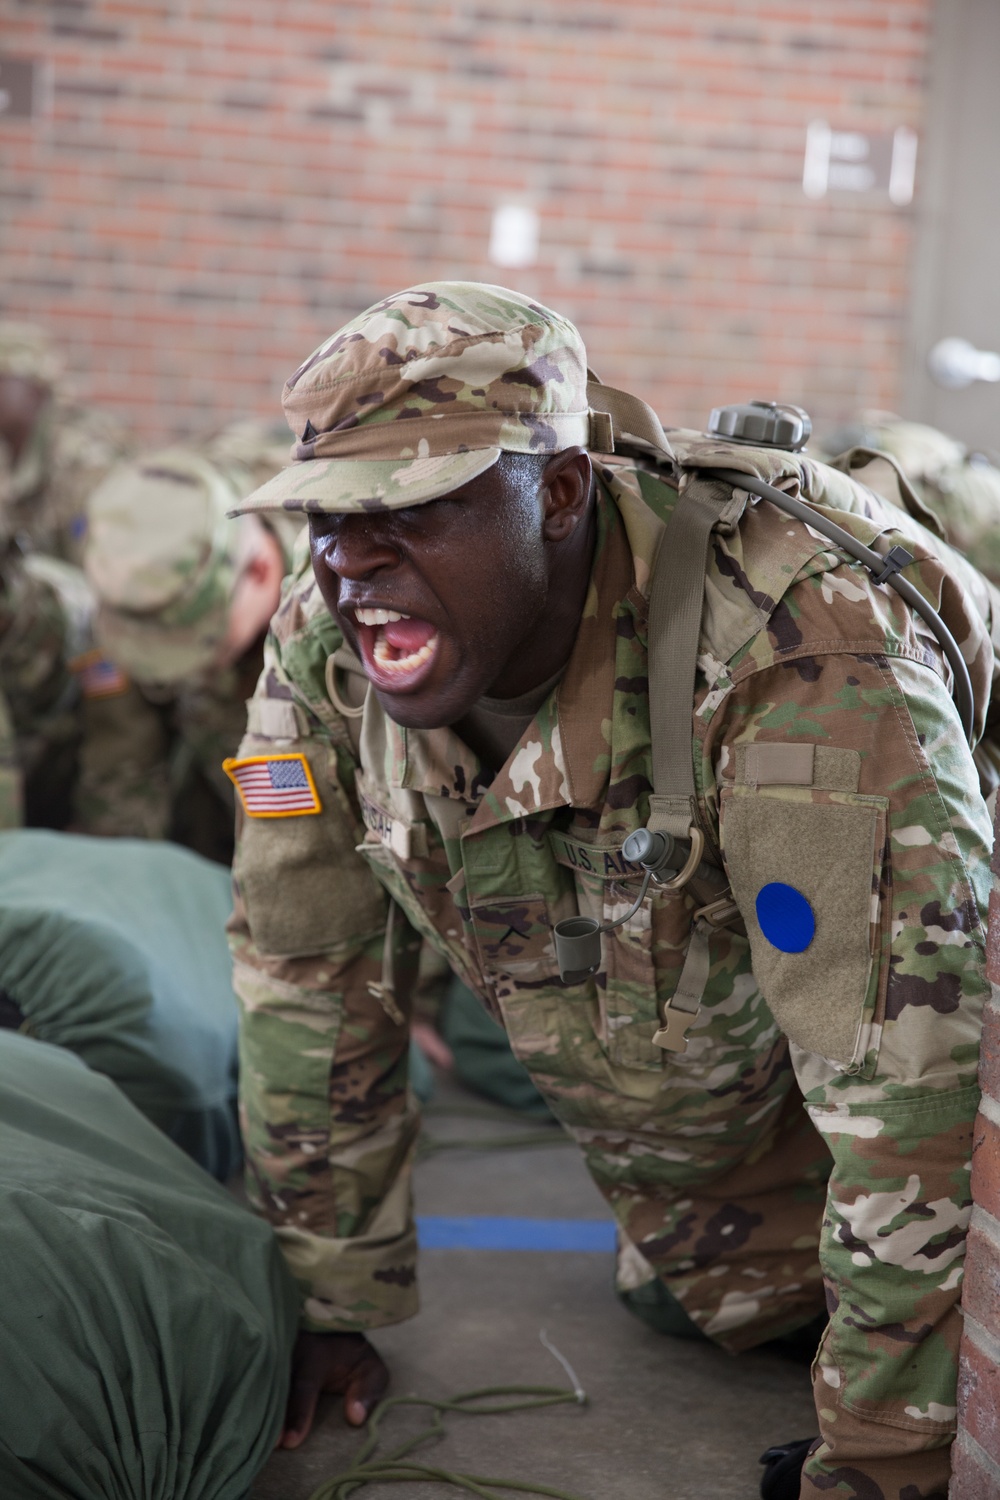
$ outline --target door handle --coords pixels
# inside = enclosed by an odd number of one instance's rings
[[[955,336],[941,339],[931,350],[927,362],[930,373],[935,382],[947,389],[957,390],[965,388],[978,381],[994,383],[1000,382],[1000,353],[976,349],[969,341]]]

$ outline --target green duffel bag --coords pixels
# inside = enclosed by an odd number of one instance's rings
[[[5,1500],[243,1500],[280,1433],[299,1298],[269,1226],[249,1213],[140,1115],[116,1088],[67,1051],[9,1032],[0,1032],[0,1491]]]
[[[237,1116],[238,1008],[231,984],[231,962],[224,930],[232,905],[230,876],[222,867],[174,844],[141,840],[92,838],[32,829],[0,833],[0,1025],[76,1051],[92,1069],[111,1077],[142,1113],[216,1177],[224,1181],[240,1166],[241,1150]],[[420,1099],[428,1099],[434,1087],[427,1060],[411,1049],[411,1079]]]
[[[74,1051],[94,1070],[111,1077],[139,1110],[211,1173],[224,1181],[239,1165],[241,1152],[236,1112],[238,1016],[224,926],[231,909],[231,882],[226,870],[176,845],[140,840],[101,839],[31,829],[0,833],[0,1024]]]

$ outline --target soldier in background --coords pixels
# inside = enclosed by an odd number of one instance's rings
[[[271,429],[241,422],[200,446],[173,447],[113,470],[91,497],[84,562],[97,601],[96,650],[83,706],[84,732],[75,824],[80,831],[100,835],[172,839],[227,865],[232,858],[233,794],[221,762],[236,750],[245,724],[245,700],[251,696],[261,667],[263,640],[301,525],[299,518],[232,520],[226,515],[254,485],[276,473],[287,454],[286,443],[276,448]]]
[[[906,420],[888,412],[864,412],[858,422],[837,430],[825,441],[824,448],[833,461],[846,451],[857,448],[875,449],[896,460],[924,503],[941,522],[947,540],[993,583],[1000,586],[1000,468],[996,456],[967,446],[930,425]]]
[[[93,610],[92,596],[81,571],[63,560],[24,550],[12,531],[15,522],[10,448],[0,443],[0,698],[0,827],[32,826],[61,829],[70,821],[80,738],[79,712],[81,685],[76,668],[89,644]]]
[[[34,550],[79,563],[85,527],[86,502],[89,494],[110,467],[127,456],[131,448],[120,425],[104,412],[78,404],[72,397],[63,378],[61,361],[47,334],[33,325],[0,321],[0,440],[9,460],[8,497],[10,531],[25,551]]]
[[[1000,588],[1000,466],[995,455],[974,450],[930,425],[909,421],[887,412],[869,411],[853,423],[832,433],[823,446],[832,464],[854,474],[872,488],[895,501],[894,478],[866,459],[869,454],[884,454],[901,468],[923,505],[933,514],[946,540],[961,553],[993,584]],[[1000,704],[991,705],[985,733],[974,754],[982,788],[992,815],[1000,779]]]

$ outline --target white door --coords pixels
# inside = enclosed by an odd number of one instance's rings
[[[922,161],[916,197],[917,227],[912,303],[903,386],[903,415],[931,423],[972,446],[1000,452],[1000,0],[937,0],[934,32],[930,54],[930,94],[922,141]]]

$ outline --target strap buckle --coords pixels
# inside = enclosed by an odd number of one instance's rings
[[[686,1034],[688,1026],[696,1019],[696,1013],[674,1010],[668,1001],[664,1008],[663,1025],[653,1034],[652,1043],[664,1049],[677,1053],[686,1052],[688,1044]]]
[[[731,919],[739,914],[739,908],[728,887],[725,892],[711,902],[696,910],[692,919],[693,923],[703,919],[716,929],[725,926]]]

